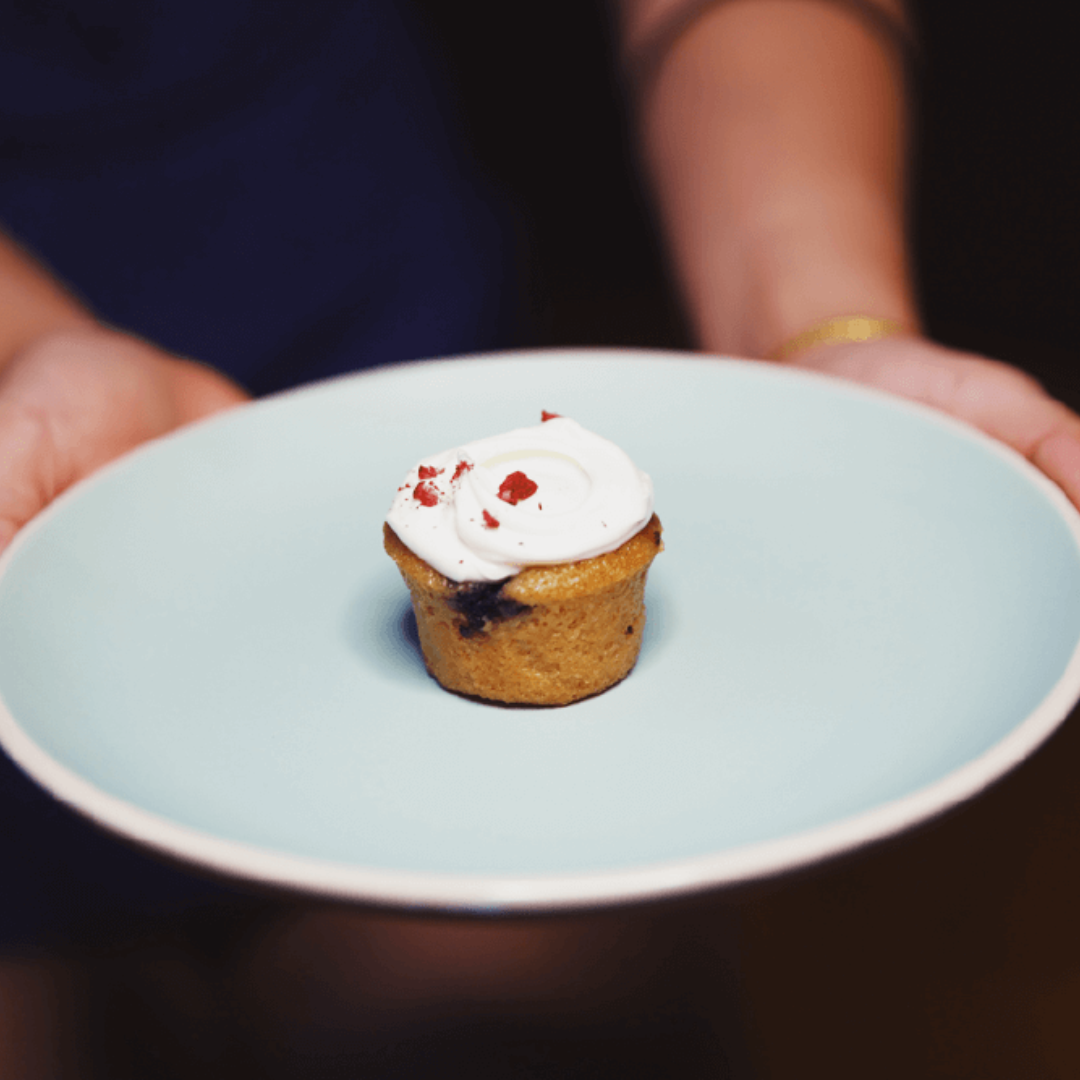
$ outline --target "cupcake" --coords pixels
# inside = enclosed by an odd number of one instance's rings
[[[384,528],[384,543],[409,588],[427,669],[445,688],[468,696],[509,704],[563,705],[600,692],[627,676],[637,660],[645,621],[644,592],[648,567],[662,547],[661,526],[653,511],[652,483],[617,446],[565,418],[545,414],[544,422],[427,457],[409,473],[397,492]]]

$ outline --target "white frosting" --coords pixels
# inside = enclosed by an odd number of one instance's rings
[[[614,444],[588,431],[572,420],[559,417],[424,458],[406,477],[393,502],[387,520],[403,543],[447,578],[456,581],[498,581],[516,573],[525,566],[562,563],[594,557],[616,549],[648,523],[653,511],[652,481]],[[520,472],[537,487],[531,495],[526,484],[516,505],[500,497],[500,486],[511,499],[514,493],[506,489],[507,477]]]

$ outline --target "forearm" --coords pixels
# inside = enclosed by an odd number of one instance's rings
[[[672,43],[641,89],[638,101],[642,147],[672,257],[701,346],[713,351],[761,357],[817,320],[838,314],[863,312],[918,325],[905,242],[905,107],[901,59],[874,30],[841,5],[822,0],[728,0],[708,8]],[[624,49],[631,62],[678,0],[623,0]]]
[[[52,333],[96,326],[96,321],[89,311],[64,289],[35,259],[0,231],[0,371],[20,351],[38,339]]]

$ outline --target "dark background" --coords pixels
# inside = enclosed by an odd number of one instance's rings
[[[754,1068],[761,1077],[929,1077],[1055,1080],[1080,1076],[1080,928],[1080,729],[1075,718],[1035,757],[983,797],[915,833],[809,872],[733,894],[729,899],[742,921],[742,999]],[[929,332],[946,343],[996,356],[1025,368],[1076,409],[1080,407],[1077,360],[1080,223],[1074,193],[1078,150],[1075,40],[1068,6],[1040,0],[1007,8],[961,0],[920,0],[914,7],[923,43],[915,108],[913,243]],[[443,47],[475,153],[515,204],[520,219],[529,284],[526,307],[533,344],[685,345],[689,343],[638,186],[599,8],[580,0],[420,2],[428,27]],[[700,1001],[707,1012],[707,978],[702,976]]]
[[[920,0],[912,6],[921,41],[915,108],[913,241],[927,322],[934,337],[1019,362],[1063,394],[1072,388],[1071,364],[1078,332],[1077,288],[1080,283],[1080,220],[1071,194],[1078,153],[1077,89],[1071,22],[1063,6],[1043,0],[1009,9],[955,0]],[[474,154],[517,208],[530,287],[526,303],[534,343],[686,345],[688,338],[669,290],[643,192],[634,181],[636,167],[601,5],[577,0],[460,1],[418,0],[423,19],[446,64]]]

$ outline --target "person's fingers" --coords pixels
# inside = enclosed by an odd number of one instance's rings
[[[176,403],[178,424],[184,424],[248,401],[250,397],[228,378],[213,369],[190,361],[174,360],[171,375]]]
[[[38,343],[13,360],[0,379],[0,550],[7,546],[19,528],[70,485],[131,448],[193,420],[245,400],[245,394],[222,376],[200,365],[175,359],[136,339],[112,332],[68,332]]]
[[[1075,506],[1080,507],[1080,425],[1071,425],[1049,434],[1039,442],[1029,456],[1033,463],[1052,480],[1059,485]]]
[[[858,345],[819,350],[800,359],[800,365],[848,378],[931,406],[967,422],[1019,451],[1056,482],[1076,505],[1080,506],[1080,417],[1046,393],[1036,380],[1019,370],[1001,362],[958,352],[915,338],[896,338]]]
[[[52,473],[55,457],[50,448],[48,427],[41,414],[0,406],[0,552],[6,548],[16,533],[49,499],[49,492],[57,486]]]

